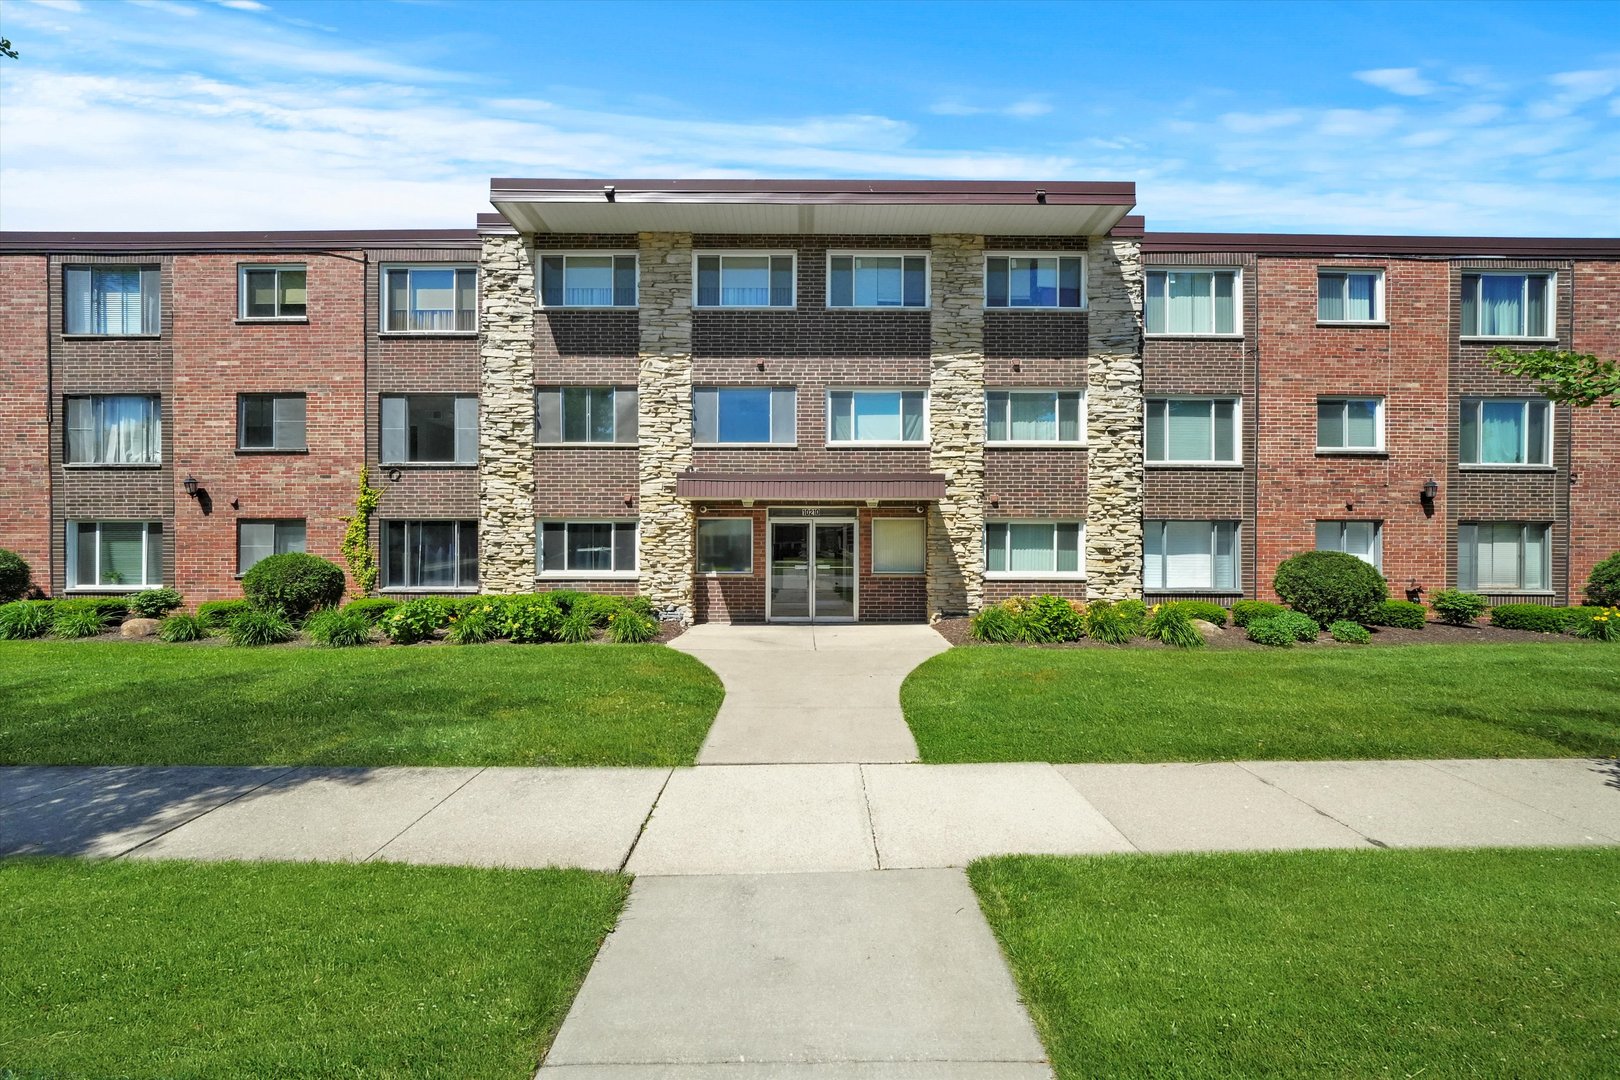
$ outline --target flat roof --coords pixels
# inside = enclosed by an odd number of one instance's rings
[[[411,247],[478,247],[480,243],[477,229],[381,229],[377,230],[214,231],[137,232],[15,231],[0,232],[0,252],[17,253],[106,253],[121,252],[158,253],[292,251]]]
[[[1620,258],[1620,238],[1473,237],[1330,234],[1232,233],[1158,232],[1146,231],[1142,241],[1142,253],[1216,253],[1221,252],[1289,255],[1326,256],[1391,255],[1439,258],[1480,257],[1534,257],[1600,259]]]

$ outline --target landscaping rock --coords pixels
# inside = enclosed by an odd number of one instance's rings
[[[1225,633],[1223,628],[1205,620],[1191,619],[1192,625],[1206,642],[1220,637]]]
[[[122,638],[139,638],[156,636],[161,620],[149,618],[130,618],[123,622],[119,629]]]

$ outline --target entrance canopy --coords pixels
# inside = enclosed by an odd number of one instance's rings
[[[946,495],[945,475],[932,473],[741,473],[687,472],[677,477],[677,497],[684,499],[781,501],[824,503],[873,501],[938,501]]]

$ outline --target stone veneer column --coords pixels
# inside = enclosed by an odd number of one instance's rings
[[[946,496],[929,510],[927,534],[927,604],[931,619],[977,610],[983,600],[984,454],[983,236],[948,234],[931,238],[931,285],[930,470],[946,475]]]
[[[649,597],[661,618],[690,623],[693,617],[694,529],[691,507],[676,498],[676,479],[692,465],[692,337],[691,314],[692,237],[681,233],[642,233],[639,237],[639,373],[638,380],[640,571],[641,592]]]
[[[1143,423],[1143,391],[1142,332],[1143,274],[1138,241],[1097,235],[1090,240],[1088,267],[1089,342],[1087,370],[1087,498],[1086,553],[1087,597],[1116,600],[1142,596]]]
[[[521,235],[484,236],[480,263],[479,554],[481,591],[488,593],[530,592],[534,587],[536,572],[534,486],[534,427],[535,421],[533,345],[536,297],[532,249]]]

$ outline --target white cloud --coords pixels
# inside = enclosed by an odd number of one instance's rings
[[[1053,106],[1045,99],[1029,97],[1004,105],[987,106],[968,103],[956,98],[942,100],[930,106],[929,111],[937,115],[964,117],[990,115],[999,115],[1022,119],[1028,119],[1045,115],[1053,111]]]
[[[1440,87],[1422,76],[1419,69],[1410,67],[1374,69],[1355,72],[1354,77],[1366,83],[1402,96],[1421,97],[1435,93]]]
[[[220,6],[236,10],[255,12],[263,12],[269,10],[268,6],[255,0],[212,0]]]
[[[1234,132],[1242,134],[1262,133],[1296,125],[1303,119],[1304,115],[1301,110],[1277,110],[1264,113],[1251,113],[1233,112],[1222,114],[1218,119],[1225,127]]]
[[[82,4],[77,0],[30,0],[34,5],[62,12],[77,13],[83,10]]]
[[[185,17],[194,17],[200,13],[197,8],[167,0],[128,0],[132,5],[140,7]]]

